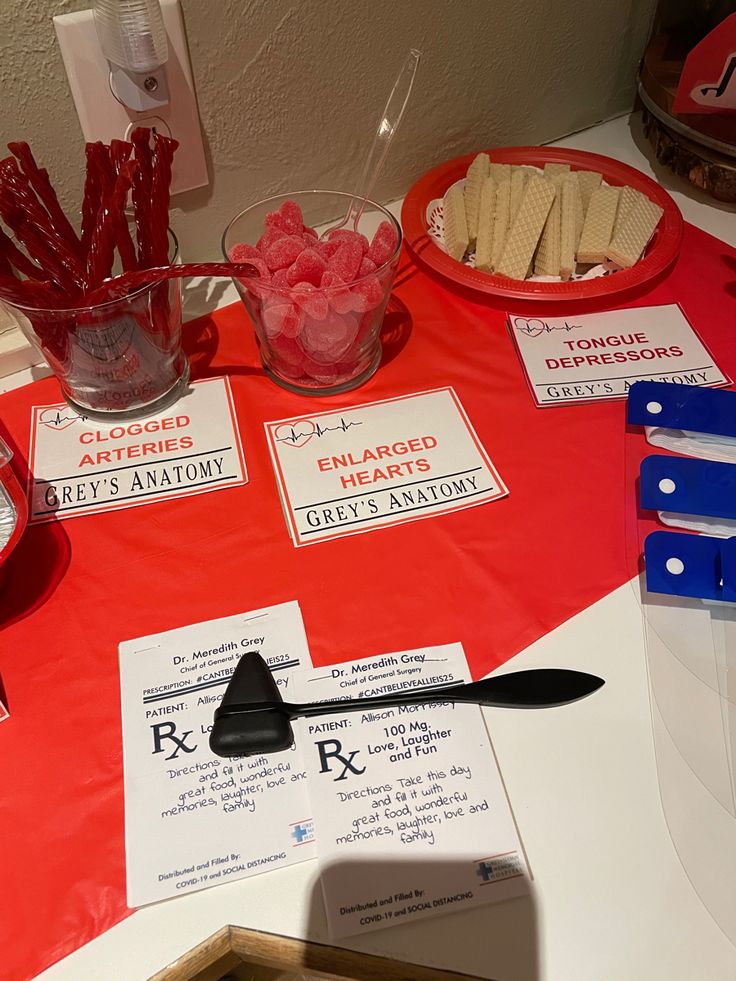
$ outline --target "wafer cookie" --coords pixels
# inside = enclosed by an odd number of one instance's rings
[[[511,179],[511,174],[512,170],[511,165],[491,162],[490,165],[489,176],[493,177],[494,180],[498,186],[502,181]]]
[[[619,265],[625,267],[632,266],[641,256],[653,233],[663,213],[663,209],[641,194],[641,199],[636,202],[622,226],[615,234],[606,252],[608,257]]]
[[[624,225],[628,216],[640,200],[646,200],[645,195],[629,186],[625,186],[621,188],[615,224],[612,237],[612,240]]]
[[[546,275],[557,276],[560,272],[561,224],[561,196],[560,191],[561,183],[551,181],[555,191],[554,199],[548,214],[537,250],[534,263],[534,273],[538,275]]]
[[[577,175],[582,198],[584,213],[587,213],[587,211],[592,193],[601,185],[602,177],[600,173],[592,171],[578,170]]]
[[[501,257],[509,227],[510,205],[510,180],[506,179],[497,185],[494,216],[492,243],[492,268],[496,269]]]
[[[524,168],[520,167],[513,167],[511,176],[510,199],[510,223],[513,223],[520,206],[523,195],[524,188],[528,178],[528,174]]]
[[[575,226],[574,249],[576,253],[579,242],[584,221],[584,210],[581,191],[577,172],[572,172],[564,179],[571,182],[574,205]]]
[[[475,254],[475,268],[484,271],[490,271],[492,267],[492,249],[496,190],[496,184],[493,178],[489,176],[485,179],[481,191],[478,219],[478,229]]]
[[[513,279],[522,279],[526,276],[535,250],[555,196],[554,184],[536,175],[527,182],[520,208],[506,239],[497,269],[498,273]]]
[[[458,261],[462,260],[469,246],[469,242],[463,188],[456,183],[446,193],[443,200],[444,236],[445,247],[449,255]]]
[[[546,163],[544,166],[544,177],[551,180],[563,177],[570,173],[570,164],[554,163]]]
[[[585,263],[601,263],[606,257],[615,221],[620,191],[619,187],[600,187],[592,193],[585,218],[577,255],[578,262]]]
[[[467,227],[470,244],[474,242],[477,236],[478,224],[478,213],[482,185],[489,173],[490,161],[488,155],[480,152],[474,159],[468,168],[465,180],[464,191]]]
[[[570,279],[575,268],[575,260],[577,225],[577,211],[578,203],[582,211],[579,187],[576,177],[572,175],[563,180],[559,191],[561,220],[559,274],[563,281]]]

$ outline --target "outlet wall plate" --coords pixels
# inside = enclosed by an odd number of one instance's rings
[[[181,8],[179,0],[160,0],[167,35],[169,56],[164,68],[169,88],[169,102],[151,111],[137,112],[121,104],[113,95],[110,84],[110,67],[99,45],[92,9],[55,16],[53,22],[84,137],[89,142],[128,138],[133,128],[142,125],[156,128],[178,140],[180,145],[173,162],[171,194],[206,186],[209,182],[198,110]]]

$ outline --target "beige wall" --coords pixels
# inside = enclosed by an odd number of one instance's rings
[[[186,259],[217,256],[220,234],[229,217],[246,204],[277,190],[317,186],[351,189],[369,145],[370,132],[408,47],[419,47],[424,55],[409,109],[376,195],[382,201],[398,195],[427,168],[453,155],[495,145],[545,142],[631,107],[636,66],[644,45],[655,0],[182,0],[210,167],[211,186],[175,198],[174,224]],[[65,204],[73,208],[81,193],[82,137],[53,32],[52,14],[89,7],[89,0],[0,0],[0,138],[27,138],[62,190]]]

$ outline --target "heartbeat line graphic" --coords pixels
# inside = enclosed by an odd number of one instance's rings
[[[39,419],[40,425],[49,426],[55,428],[60,426],[64,423],[72,423],[78,420],[81,421],[86,421],[87,417],[83,415],[65,416],[60,414],[57,409],[55,416],[48,418],[43,418]]]
[[[333,427],[322,427],[319,422],[311,424],[315,427],[308,431],[298,431],[291,425],[287,434],[279,437],[274,437],[276,441],[280,441],[294,445],[299,445],[302,440],[302,445],[314,436],[320,438],[324,435],[330,432],[337,431],[347,432],[349,428],[364,424],[358,421],[347,422],[341,417],[339,424]],[[311,421],[304,420],[305,424],[309,424]]]
[[[548,334],[557,331],[569,332],[575,329],[580,329],[583,325],[570,324],[566,322],[562,325],[556,326],[550,325],[540,320],[525,321],[518,318],[515,322],[516,330],[530,337],[535,337],[545,333]]]

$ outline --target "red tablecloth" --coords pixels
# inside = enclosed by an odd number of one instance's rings
[[[194,377],[230,375],[250,477],[248,485],[206,495],[29,528],[11,563],[10,578],[0,595],[0,673],[12,717],[0,727],[0,866],[3,870],[0,975],[13,980],[28,978],[126,916],[122,771],[117,648],[119,641],[298,598],[315,663],[323,663],[426,645],[462,641],[476,676],[481,676],[623,582],[628,576],[624,553],[624,403],[612,402],[539,410],[534,407],[504,324],[504,312],[479,298],[460,297],[404,260],[387,320],[384,364],[372,381],[349,396],[312,402],[280,390],[262,374],[244,309],[236,304],[186,327]],[[511,493],[506,499],[452,514],[295,550],[287,534],[264,437],[262,422],[336,405],[368,401],[452,384]],[[736,252],[706,234],[688,226],[680,259],[667,279],[635,302],[639,305],[679,301],[725,370],[736,378]],[[59,387],[51,378],[0,398],[0,417],[23,455],[27,451],[31,405],[59,401]]]

